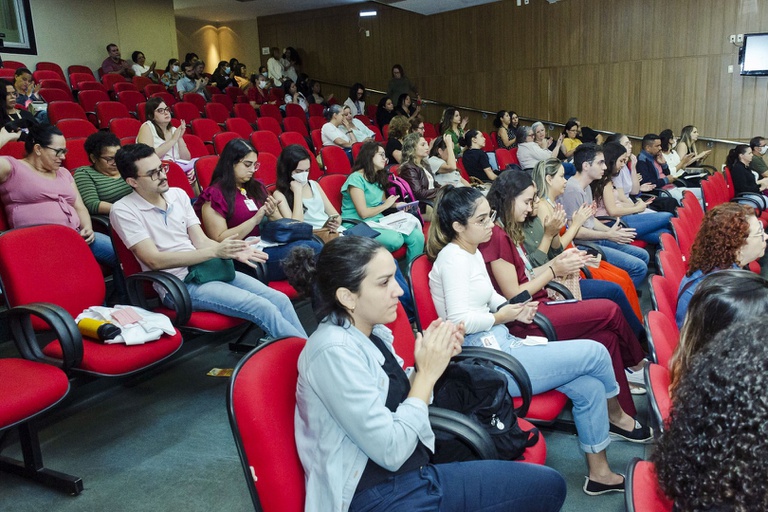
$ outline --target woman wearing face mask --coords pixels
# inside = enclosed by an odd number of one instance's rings
[[[231,67],[227,61],[220,61],[216,69],[212,75],[211,83],[222,91],[224,91],[227,86],[236,86],[234,79],[230,76],[231,72]]]
[[[279,213],[285,218],[290,218],[311,224],[315,230],[327,229],[331,233],[343,232],[344,228],[340,224],[340,216],[316,181],[309,180],[310,158],[312,158],[304,147],[300,145],[290,145],[282,150],[277,162],[277,174],[276,189],[272,196],[278,203]]]
[[[182,77],[179,60],[174,58],[173,58],[168,61],[168,64],[165,71],[161,77],[161,81],[166,87],[166,88],[175,90],[177,81]]]
[[[277,104],[276,100],[270,97],[269,91],[271,86],[271,81],[261,74],[255,74],[250,77],[250,81],[253,86],[247,90],[246,95],[250,104],[254,109],[258,109],[259,105],[266,103],[271,104]]]
[[[265,217],[273,221],[282,217],[278,209],[278,201],[272,197],[257,176],[259,166],[257,154],[251,144],[243,139],[235,139],[226,144],[212,175],[211,184],[199,197],[195,204],[195,208],[202,217],[205,232],[212,240],[221,241],[229,237],[241,240],[250,237],[260,236],[260,226]],[[322,245],[315,240],[301,240],[263,249],[269,256],[267,263],[267,280],[273,281],[286,279],[281,263],[293,247],[306,246],[318,253]],[[249,272],[249,268],[244,265],[239,270]]]

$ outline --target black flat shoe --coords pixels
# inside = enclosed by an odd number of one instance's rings
[[[625,480],[618,484],[605,484],[593,481],[586,477],[585,478],[585,483],[583,487],[584,493],[591,496],[597,496],[608,493],[615,492],[625,492]],[[621,476],[625,479],[624,475]]]
[[[613,437],[617,437],[623,440],[638,443],[647,443],[653,439],[653,434],[650,428],[642,425],[635,419],[635,428],[631,431],[625,430],[613,424],[609,424],[609,432]]]

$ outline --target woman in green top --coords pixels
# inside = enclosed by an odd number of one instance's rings
[[[366,142],[362,146],[354,165],[352,172],[342,187],[342,218],[376,222],[383,218],[385,210],[395,207],[399,198],[398,195],[386,196],[385,190],[390,186],[385,169],[387,162],[384,149],[377,142]],[[415,228],[406,235],[394,230],[374,225],[372,228],[380,233],[376,240],[391,252],[396,250],[405,244],[407,251],[407,259],[409,263],[424,251],[424,235],[421,229]]]
[[[85,205],[91,215],[109,215],[113,203],[132,192],[132,188],[121,177],[115,164],[115,154],[120,148],[120,141],[117,136],[110,132],[99,131],[89,136],[84,145],[85,150],[88,155],[92,165],[81,167],[75,170],[74,175],[75,182]]]
[[[463,149],[460,144],[463,140],[468,119],[467,117],[462,118],[459,110],[450,106],[444,110],[440,125],[440,130],[441,134],[449,134],[453,141],[454,145],[454,153],[457,159],[460,156]]]

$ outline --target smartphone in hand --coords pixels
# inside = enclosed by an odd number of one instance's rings
[[[509,299],[507,303],[510,304],[525,304],[533,300],[531,295],[528,291],[524,291]]]

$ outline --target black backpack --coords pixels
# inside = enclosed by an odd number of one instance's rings
[[[475,358],[469,358],[449,365],[434,387],[433,406],[460,412],[478,422],[490,435],[502,460],[515,460],[520,459],[526,448],[538,443],[539,433],[537,428],[527,431],[519,428],[512,399],[507,389],[508,384],[505,375],[495,369],[491,362]],[[438,431],[436,435],[436,447],[432,462],[439,463],[472,460],[477,458],[467,446],[452,435]]]

